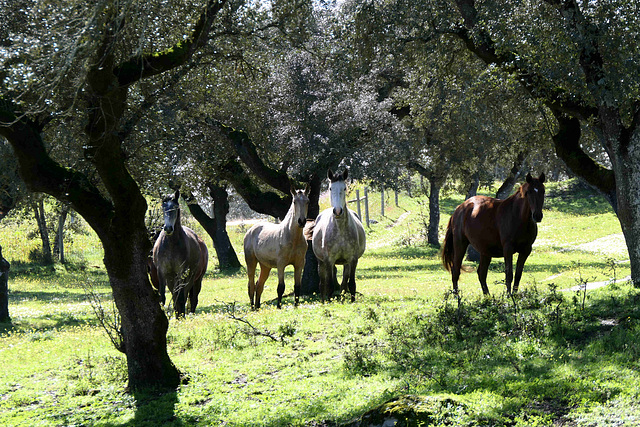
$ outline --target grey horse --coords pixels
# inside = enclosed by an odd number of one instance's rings
[[[194,314],[198,301],[198,296],[201,289],[202,280],[208,266],[208,250],[202,239],[190,228],[182,226],[180,221],[179,190],[163,200],[162,204],[164,219],[164,227],[155,243],[152,253],[153,263],[157,269],[158,287],[162,304],[165,304],[165,285],[169,289],[172,295],[176,317],[184,317],[186,310],[186,301],[188,295],[190,304],[190,312]]]
[[[355,301],[356,286],[355,273],[359,258],[363,255],[366,245],[366,237],[364,228],[356,213],[347,207],[346,196],[346,180],[348,176],[348,169],[341,174],[334,174],[330,169],[327,174],[330,181],[329,189],[332,207],[325,210],[319,214],[315,222],[307,226],[305,230],[305,235],[312,240],[312,248],[318,260],[318,268],[322,302],[331,298],[333,292],[334,284],[337,283],[335,265],[343,265],[343,279],[341,285],[341,292],[347,292],[347,286],[351,296],[351,302]]]

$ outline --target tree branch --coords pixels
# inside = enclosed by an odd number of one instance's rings
[[[597,117],[598,109],[590,105],[583,99],[574,94],[570,94],[547,81],[545,77],[538,73],[532,72],[523,59],[506,49],[497,50],[494,42],[486,30],[479,28],[479,19],[474,0],[455,0],[464,22],[464,27],[455,28],[452,33],[461,39],[469,51],[475,53],[477,57],[487,64],[497,65],[506,72],[514,75],[531,96],[537,99],[541,99],[550,109],[582,119],[590,117]],[[472,30],[476,33],[475,37],[471,35]]]
[[[53,160],[48,154],[37,125],[24,116],[18,117],[17,111],[10,102],[0,98],[0,135],[4,136],[12,146],[18,161],[20,175],[31,191],[47,193],[61,200],[69,202],[73,208],[85,218],[97,232],[104,231],[113,213],[113,206],[88,179],[84,174],[62,166]]]
[[[114,69],[114,73],[118,78],[119,85],[123,86],[128,86],[144,78],[159,74],[184,64],[189,60],[198,49],[207,43],[209,34],[214,21],[220,11],[224,6],[227,0],[209,0],[207,5],[199,18],[190,35],[186,40],[178,42],[170,48],[162,52],[136,56],[129,59]]]

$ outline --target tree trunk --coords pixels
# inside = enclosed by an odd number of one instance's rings
[[[129,388],[133,390],[144,388],[175,388],[180,382],[180,373],[170,359],[167,350],[166,334],[168,329],[168,320],[161,308],[158,295],[151,285],[147,271],[147,262],[150,245],[146,228],[139,225],[123,227],[118,234],[101,239],[105,250],[104,262],[109,276],[114,298],[121,320],[124,350],[127,360]]]
[[[479,187],[479,182],[480,176],[479,171],[477,171],[471,176],[471,180],[468,183],[467,189],[465,197],[465,200],[470,198],[476,195]]]
[[[305,266],[301,282],[301,294],[307,296],[315,294],[319,294],[320,290],[319,285],[320,281],[318,271],[318,266],[317,259],[313,251],[311,241],[308,241],[308,246],[305,258]],[[319,207],[319,201],[322,179],[318,176],[313,176],[310,181],[309,203],[307,219],[315,221],[320,212]]]
[[[627,136],[614,135],[609,137],[608,143],[613,170],[616,178],[617,212],[629,254],[632,280],[636,288],[640,288],[640,126],[636,126],[633,132]],[[612,126],[608,123],[603,123],[605,131]],[[640,111],[635,119],[640,121]]]
[[[477,192],[479,185],[479,171],[477,171],[473,174],[472,179],[467,188],[465,200],[475,196]],[[474,262],[479,262],[480,258],[480,253],[470,244],[467,249],[467,260]]]
[[[228,194],[226,188],[214,183],[208,183],[209,193],[213,200],[213,207],[214,213],[213,218],[209,217],[191,195],[186,197],[188,209],[194,217],[203,227],[212,240],[217,256],[220,270],[238,270],[241,266],[236,253],[232,245],[226,229],[226,217],[229,211]]]
[[[58,227],[56,233],[56,237],[54,243],[53,254],[58,257],[59,262],[63,264],[65,263],[64,240],[64,226],[69,210],[68,206],[63,206],[58,219]]]
[[[2,252],[2,248],[0,245],[0,322],[6,323],[11,321],[9,314],[8,301],[8,278],[10,266],[9,262],[3,257]]]
[[[42,248],[43,260],[44,264],[48,265],[53,264],[53,259],[51,249],[49,234],[47,227],[44,207],[44,203],[42,199],[38,201],[32,203],[32,207],[38,227],[42,243]]]
[[[496,194],[496,199],[505,199],[509,196],[521,173],[524,163],[525,157],[525,153],[519,152],[517,157],[508,175],[498,190]]]
[[[441,185],[442,185],[441,180],[437,178],[433,173],[429,178],[429,182],[430,186],[429,191],[429,221],[427,233],[427,240],[429,244],[440,247],[439,236],[440,210],[439,200]]]

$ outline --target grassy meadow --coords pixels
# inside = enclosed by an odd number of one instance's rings
[[[380,211],[380,193],[370,192],[370,217],[376,221],[367,231],[367,249],[357,268],[357,302],[321,304],[317,298],[305,298],[296,309],[291,295],[284,298],[282,311],[275,308],[277,274],[273,270],[263,295],[263,308],[256,312],[249,311],[245,271],[230,275],[216,271],[215,252],[207,236],[211,257],[197,312],[180,321],[171,318],[168,339],[170,356],[189,381],[170,393],[127,393],[125,359],[112,345],[97,321],[88,294],[98,297],[107,312],[113,307],[99,243],[92,233],[76,234],[67,245],[68,264],[42,268],[28,259],[40,242],[28,236],[34,224],[6,221],[0,222],[0,243],[5,257],[13,264],[9,279],[11,324],[0,324],[0,426],[98,425],[103,426],[190,426],[194,425],[267,426],[382,425],[379,413],[388,412],[405,425],[582,426],[640,426],[640,291],[623,280],[631,272],[618,221],[605,200],[571,181],[549,184],[537,242],[525,268],[519,294],[512,299],[504,294],[504,262],[494,258],[488,276],[492,297],[483,297],[474,272],[461,276],[461,297],[452,295],[450,275],[441,268],[438,249],[424,244],[424,223],[429,214],[426,198],[400,194],[398,206],[389,192],[383,216]],[[441,239],[450,213],[463,199],[450,193],[441,200]],[[250,225],[241,224],[228,227],[242,263],[242,237]],[[291,266],[286,275],[287,294],[293,290]],[[205,235],[193,220],[185,221]]]

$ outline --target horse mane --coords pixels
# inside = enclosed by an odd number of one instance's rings
[[[305,238],[307,241],[311,241],[312,239],[314,229],[316,224],[316,220],[308,220],[303,230],[303,234]]]

